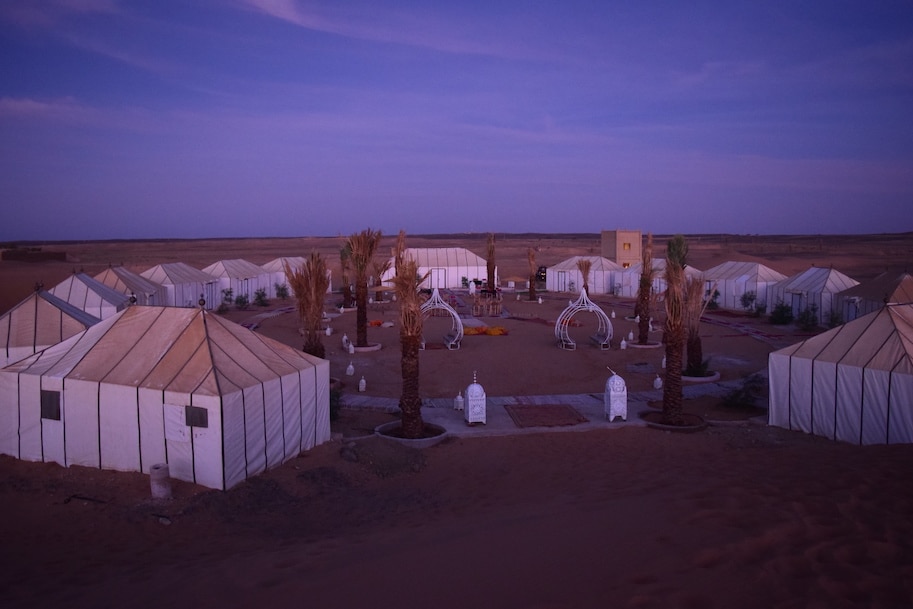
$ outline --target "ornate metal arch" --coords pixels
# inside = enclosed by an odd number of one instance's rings
[[[568,329],[572,317],[582,311],[592,312],[596,315],[599,323],[597,332],[589,338],[602,349],[605,350],[610,348],[610,342],[613,336],[613,328],[609,319],[602,309],[589,299],[585,290],[581,290],[580,294],[577,300],[569,305],[559,316],[555,326],[555,336],[560,348],[570,350],[576,349],[576,343],[569,336]]]
[[[430,315],[432,310],[442,310],[450,314],[452,321],[452,325],[451,332],[444,337],[444,342],[448,349],[459,349],[461,341],[463,337],[463,327],[461,319],[455,309],[441,298],[438,288],[434,288],[431,297],[421,305],[421,310],[424,319]]]

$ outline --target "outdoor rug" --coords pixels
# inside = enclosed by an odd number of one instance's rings
[[[550,404],[542,405],[520,404],[509,404],[504,407],[516,425],[521,428],[532,427],[546,427],[569,426],[589,421],[572,407],[565,404]]]

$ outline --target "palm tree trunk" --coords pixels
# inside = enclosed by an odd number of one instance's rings
[[[680,425],[683,421],[682,367],[682,356],[683,346],[681,338],[673,335],[665,337],[666,373],[663,389],[663,407],[662,411],[664,422],[670,425]]]
[[[399,405],[401,412],[401,425],[403,436],[411,439],[421,438],[424,430],[424,424],[421,415],[421,400],[419,390],[419,364],[420,336],[401,335],[401,360],[402,390]]]
[[[358,280],[356,284],[356,346],[361,347],[368,347],[367,334],[367,298],[368,290],[366,278],[363,280]]]

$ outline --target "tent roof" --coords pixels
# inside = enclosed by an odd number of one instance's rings
[[[774,352],[770,356],[782,355],[907,374],[913,374],[913,304],[888,305],[879,310],[796,344]]]
[[[734,261],[727,261],[704,271],[704,278],[709,281],[751,280],[763,283],[773,283],[787,279],[785,275],[766,266],[756,262]]]
[[[591,272],[603,272],[620,271],[624,269],[618,264],[606,258],[599,256],[573,256],[554,265],[548,268],[555,270],[570,270],[574,271],[579,270],[577,264],[579,260],[586,259],[592,261]]]
[[[488,264],[485,259],[464,248],[407,248],[403,256],[414,260],[418,267],[484,267]]]
[[[840,292],[841,296],[879,302],[902,303],[913,303],[913,277],[907,271],[886,271],[870,281],[861,283]]]
[[[212,276],[183,262],[176,262],[172,263],[163,263],[150,268],[140,273],[143,277],[163,285],[171,285],[191,283],[213,283],[215,280]]]
[[[836,293],[859,284],[859,282],[832,268],[824,267],[811,267],[805,271],[792,276],[778,283],[776,287],[788,292],[812,293],[827,292]]]
[[[662,276],[665,271],[666,265],[666,258],[652,258],[652,266],[658,277]],[[624,272],[639,275],[643,266],[642,262],[638,262],[623,270]],[[700,275],[701,271],[689,265],[685,267],[685,275],[689,277]]]
[[[304,369],[313,368],[320,360],[277,341],[260,335],[205,310],[170,307],[133,306],[60,343],[10,366],[6,370],[20,373],[83,380],[166,391],[207,395],[223,395]]]
[[[50,293],[71,303],[71,295],[85,296],[89,291],[97,295],[101,301],[109,303],[116,307],[126,306],[129,300],[128,296],[106,285],[100,281],[84,273],[74,273],[49,290]],[[75,285],[76,283],[82,284],[85,289]],[[74,287],[79,289],[74,292]]]
[[[262,265],[261,268],[269,272],[284,272],[284,264],[287,262],[292,269],[303,267],[307,260],[303,257],[297,256],[295,257],[282,257],[276,258]]]
[[[227,260],[220,260],[204,268],[202,271],[214,277],[223,277],[239,279],[251,278],[264,275],[266,271],[263,268],[243,259],[231,259]]]
[[[7,348],[50,345],[72,336],[100,322],[98,318],[58,298],[46,291],[34,292],[0,317],[0,343]]]
[[[122,266],[110,267],[95,276],[96,280],[119,292],[126,294],[131,292],[137,294],[153,294],[157,292],[161,289],[160,285]]]

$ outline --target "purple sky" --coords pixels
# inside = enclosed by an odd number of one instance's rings
[[[636,2],[424,1],[172,0],[5,0],[0,6],[0,240],[339,235],[369,227],[394,232],[597,232],[601,229],[632,228],[659,233],[853,233],[913,231],[913,3],[906,0],[875,2]]]

